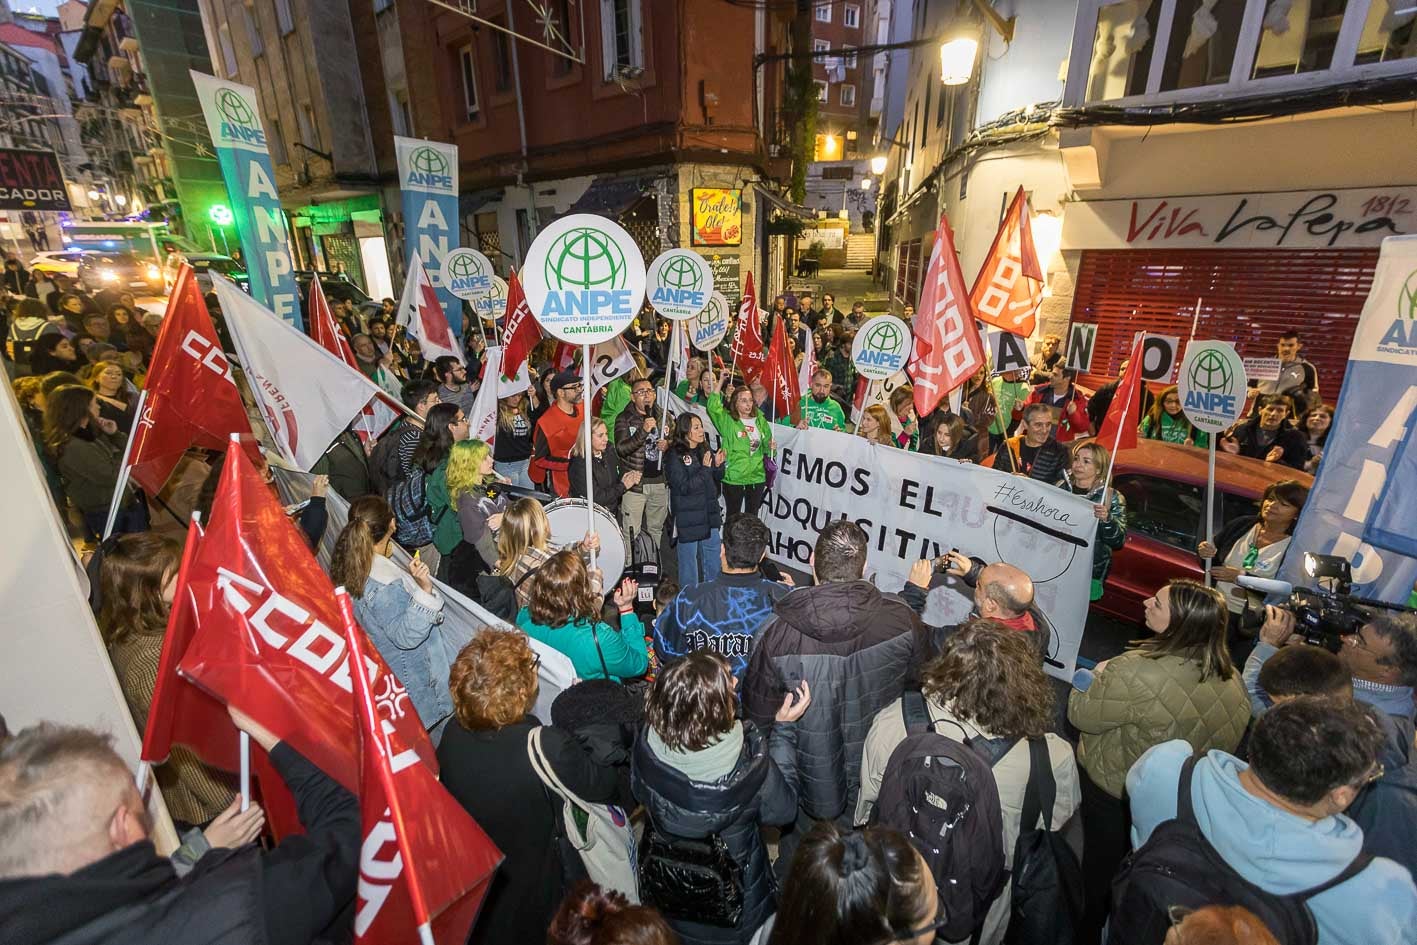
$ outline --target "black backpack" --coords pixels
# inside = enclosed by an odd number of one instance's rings
[[[701,838],[684,838],[662,832],[648,819],[639,849],[638,864],[641,895],[646,904],[652,905],[668,918],[699,923],[721,928],[736,928],[741,920],[744,903],[744,886],[741,866],[732,858],[722,838],[717,833]]]
[[[377,494],[384,495],[403,477],[399,452],[399,445],[402,435],[405,419],[401,418],[391,425],[377,441],[369,457],[368,465],[371,488]]]
[[[1306,900],[1346,881],[1366,869],[1373,855],[1361,852],[1344,870],[1328,881],[1309,889],[1286,895],[1271,893],[1245,879],[1222,858],[1202,833],[1195,818],[1191,797],[1192,772],[1199,756],[1192,755],[1180,769],[1176,817],[1157,826],[1147,841],[1124,860],[1112,885],[1112,911],[1108,929],[1108,945],[1161,945],[1172,924],[1169,911],[1174,905],[1191,909],[1212,905],[1235,905],[1250,910],[1282,945],[1317,945],[1318,931]]]
[[[1053,830],[1052,818],[1057,794],[1046,738],[1029,739],[1030,771],[1022,808],[1021,827],[1014,852],[1010,917],[1004,941],[1008,945],[1031,945],[1038,942],[1049,942],[1055,945],[1072,945],[1076,939],[1076,925],[1084,916],[1084,884],[1080,863],[1061,833]],[[1035,827],[1042,817],[1043,827]]]
[[[386,499],[395,514],[396,524],[395,541],[406,549],[419,548],[432,542],[438,523],[446,512],[446,507],[435,518],[426,495],[427,472],[415,464],[408,476],[395,483],[388,491]]]
[[[37,345],[38,340],[48,326],[47,322],[35,328],[28,330],[22,330],[16,325],[11,326],[10,333],[13,344],[13,361],[28,372],[31,360],[32,353]]]
[[[1001,805],[991,767],[1017,740],[967,740],[962,743],[935,732],[920,689],[906,689],[901,702],[908,736],[894,749],[887,763],[871,821],[904,833],[928,863],[937,885],[942,912],[950,921],[939,930],[939,937],[951,941],[968,940],[982,927],[990,907],[1007,880],[1001,825]]]
[[[631,560],[623,576],[635,579],[638,585],[637,597],[634,605],[635,613],[643,619],[653,620],[656,614],[655,603],[656,591],[661,579],[661,572],[658,557],[658,546],[655,538],[642,529],[633,530],[628,552]]]

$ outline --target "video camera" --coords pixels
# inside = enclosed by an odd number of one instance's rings
[[[1351,596],[1352,578],[1350,561],[1342,557],[1304,552],[1303,564],[1305,572],[1317,585],[1313,588],[1296,588],[1287,582],[1241,575],[1236,582],[1239,586],[1262,593],[1288,595],[1288,600],[1276,605],[1295,616],[1295,632],[1307,643],[1337,653],[1341,650],[1343,638],[1356,635],[1372,618],[1374,609],[1406,611],[1406,607]],[[1244,629],[1256,632],[1265,620],[1265,611],[1247,609],[1241,622]],[[1324,580],[1330,582],[1326,588],[1321,585]]]

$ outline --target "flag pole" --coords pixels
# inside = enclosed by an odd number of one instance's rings
[[[119,476],[116,482],[101,540],[109,538],[115,525],[122,502],[123,493],[128,483],[131,469],[129,462],[134,442],[137,435],[137,426],[141,423],[147,394],[147,389],[140,391],[134,414],[134,427],[127,438],[120,464]]]
[[[242,730],[239,735],[240,767],[240,780],[241,812],[249,809],[251,796],[250,743],[250,735]]]
[[[1212,432],[1208,437],[1208,474],[1206,496],[1206,512],[1205,519],[1207,544],[1214,544],[1214,523],[1213,514],[1215,483],[1216,451],[1216,445],[1218,434]],[[1213,578],[1212,574],[1213,558],[1205,558],[1205,586],[1210,588],[1213,584]]]
[[[587,500],[587,533],[592,533],[595,529],[595,508],[593,492],[593,451],[591,443],[592,432],[591,405],[591,372],[592,346],[587,343],[582,343],[582,369],[583,391],[582,401],[583,415],[584,457]],[[596,551],[592,548],[589,555],[591,569],[596,567]]]
[[[670,344],[671,355],[666,360],[665,371],[664,390],[662,398],[662,416],[660,422],[660,436],[666,436],[667,417],[669,405],[670,382],[674,363],[677,359],[679,340],[680,322],[673,320],[671,329]]]
[[[1195,305],[1189,341],[1193,340],[1197,331],[1198,323],[1202,302],[1202,297],[1198,297]]]

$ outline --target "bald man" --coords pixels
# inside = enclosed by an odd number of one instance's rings
[[[1046,655],[1049,644],[1047,626],[1040,622],[1041,616],[1034,607],[1034,588],[1031,578],[1016,566],[1005,563],[989,564],[979,558],[972,558],[957,551],[952,551],[936,560],[924,559],[916,562],[899,596],[923,616],[933,577],[937,570],[961,580],[973,589],[975,609],[972,615],[994,620],[1014,630],[1030,633],[1042,656]],[[958,626],[936,627],[931,626],[933,649],[937,653],[943,649],[944,641],[957,630]]]

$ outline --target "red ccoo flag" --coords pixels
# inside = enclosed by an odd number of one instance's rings
[[[772,418],[787,417],[797,408],[800,400],[797,369],[787,349],[785,318],[775,318],[772,336],[761,380],[768,391],[773,405]]]
[[[131,478],[151,494],[158,493],[184,453],[191,447],[224,450],[231,433],[250,434],[250,423],[227,360],[190,266],[181,266],[155,345],[148,375],[143,413],[135,425],[129,459]]]
[[[1142,347],[1145,335],[1138,332],[1126,371],[1111,402],[1095,441],[1106,448],[1114,455],[1118,450],[1135,448],[1137,444],[1137,424],[1129,420],[1133,415],[1133,408],[1141,396],[1141,389],[1143,368]]]
[[[734,365],[739,366],[744,379],[749,383],[759,379],[768,365],[768,355],[762,342],[761,312],[756,301],[751,272],[745,275],[743,294],[730,348]]]
[[[245,712],[347,788],[357,792],[360,778],[354,722],[352,670],[331,583],[273,493],[240,450],[229,450],[209,524],[190,565],[188,583],[199,625],[177,667],[182,676],[224,702]],[[376,650],[366,653],[362,668],[394,708],[390,738],[396,753],[411,749],[437,770],[432,745],[402,686]]]
[[[985,361],[982,344],[966,295],[951,228],[942,214],[932,249],[915,322],[918,327],[913,353],[906,370],[913,384],[915,409],[918,416],[926,416],[951,392],[965,383]]]
[[[516,273],[511,272],[508,281],[507,303],[502,336],[505,347],[502,364],[503,371],[511,369],[513,378],[542,338],[539,326],[526,301],[525,295]]]
[[[1014,334],[1027,337],[1033,333],[1044,286],[1044,277],[1032,237],[1031,218],[1024,191],[1020,186],[1013,199],[971,291],[971,302],[976,319]]]
[[[381,693],[376,696],[363,674],[354,674],[354,715],[361,762],[359,792],[363,838],[354,928],[356,945],[394,945],[418,942],[457,945],[464,943],[503,855],[412,750],[397,751],[390,742],[396,706]],[[348,594],[341,588],[335,591],[350,658],[358,664],[368,648],[364,632],[356,624]]]

